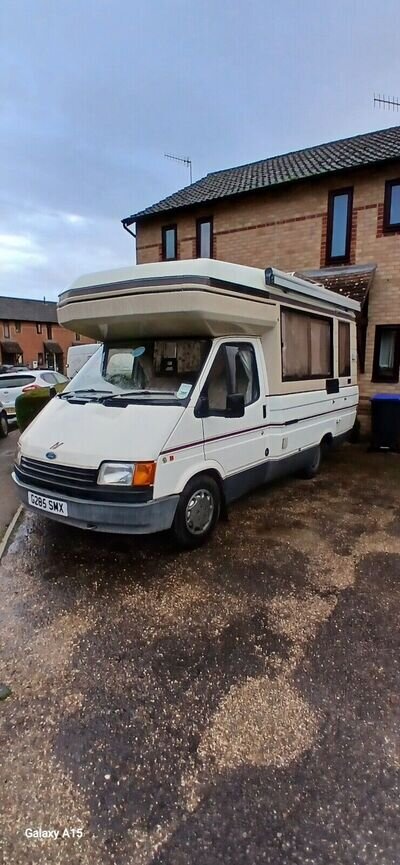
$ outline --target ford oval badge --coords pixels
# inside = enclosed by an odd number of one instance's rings
[[[46,453],[46,458],[50,460],[52,460],[56,459],[57,455],[52,451],[50,451]]]

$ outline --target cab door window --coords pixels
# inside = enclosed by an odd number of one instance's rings
[[[227,395],[232,394],[243,394],[245,407],[259,399],[259,382],[255,355],[253,345],[245,343],[228,343],[219,348],[213,363],[203,391],[208,398],[209,413],[223,413],[226,409]]]

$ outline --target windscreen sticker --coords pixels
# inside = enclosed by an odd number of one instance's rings
[[[189,394],[193,386],[189,383],[182,383],[179,388],[177,392],[177,398],[182,399],[186,398]]]

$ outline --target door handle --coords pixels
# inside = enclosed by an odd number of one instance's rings
[[[267,410],[266,409],[266,405],[263,405],[263,419],[266,419]]]

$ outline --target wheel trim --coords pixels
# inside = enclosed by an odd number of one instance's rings
[[[205,533],[210,527],[214,515],[215,507],[214,498],[208,489],[199,489],[191,496],[186,507],[185,516],[186,529],[193,535],[200,535]]]

